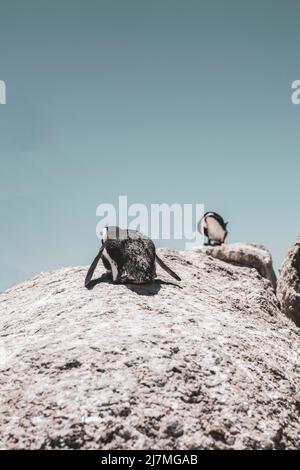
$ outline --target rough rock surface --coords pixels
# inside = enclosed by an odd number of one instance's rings
[[[242,266],[246,266],[257,269],[260,274],[267,279],[269,279],[275,291],[277,282],[276,275],[273,268],[273,263],[271,254],[263,245],[253,244],[236,243],[234,244],[225,244],[218,246],[203,246],[194,250],[197,251],[202,251],[209,255],[224,261],[230,263]]]
[[[7,291],[0,295],[0,357],[1,363],[0,386],[0,447],[8,449],[88,448],[97,449],[230,449],[267,449],[300,448],[300,398],[299,389],[300,363],[299,359],[300,331],[289,319],[280,313],[274,292],[269,281],[261,277],[255,269],[231,265],[200,252],[192,251],[181,253],[171,250],[159,250],[161,257],[183,278],[180,287],[159,270],[159,280],[149,286],[113,285],[102,276],[102,282],[89,291],[82,287],[87,268],[75,267],[42,274]],[[99,266],[97,273],[101,275],[105,271]]]
[[[278,297],[281,306],[281,310],[299,326],[300,326],[300,238],[299,236],[295,242],[289,250],[281,268],[278,283]]]

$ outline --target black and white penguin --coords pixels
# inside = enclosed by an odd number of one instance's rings
[[[92,263],[85,278],[85,287],[89,288],[93,274],[100,259],[101,259],[107,271],[111,273],[113,282],[118,283],[130,283],[141,284],[153,281],[156,276],[156,262],[173,277],[180,282],[180,277],[169,268],[158,256],[153,241],[149,238],[137,231],[110,226],[103,229],[102,234],[102,244],[98,254]]]
[[[198,229],[200,233],[208,238],[208,245],[220,245],[224,243],[228,234],[227,227],[227,223],[225,223],[223,218],[218,214],[214,212],[206,212],[198,224]]]

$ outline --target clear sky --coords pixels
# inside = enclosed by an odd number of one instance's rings
[[[97,205],[102,202],[116,203],[119,195],[128,195],[129,202],[152,203],[204,203],[207,210],[219,211],[229,222],[229,241],[260,242],[270,249],[278,268],[288,247],[300,232],[299,201],[300,145],[300,107],[291,104],[291,83],[300,77],[299,41],[300,0],[108,0],[0,0],[0,77],[7,85],[7,105],[0,105],[0,290],[38,273],[63,266],[89,264],[99,244],[95,234]]]

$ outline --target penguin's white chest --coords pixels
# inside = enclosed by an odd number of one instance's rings
[[[111,267],[111,269],[113,281],[117,281],[118,277],[118,268],[117,264],[110,256],[105,248],[104,248],[102,257],[103,255],[105,258],[109,263]]]

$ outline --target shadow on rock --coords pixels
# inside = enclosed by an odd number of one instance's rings
[[[91,280],[86,288],[89,290],[92,290],[97,284],[102,283],[113,283],[111,275],[108,273],[103,273],[99,278]]]
[[[126,287],[130,290],[140,295],[148,296],[155,295],[160,291],[162,285],[169,285],[177,287],[181,289],[182,289],[182,287],[175,283],[162,280],[158,279],[155,279],[154,281],[150,283],[140,284],[129,284],[131,283],[126,284]]]
[[[156,295],[160,290],[162,285],[170,285],[182,289],[182,287],[176,283],[165,281],[160,279],[156,279],[152,282],[143,284],[136,284],[128,282],[129,283],[124,284],[128,289],[134,292],[139,295],[150,296]],[[92,290],[96,285],[102,283],[106,283],[113,284],[112,278],[110,273],[104,273],[98,278],[91,281],[88,286],[88,290]]]

